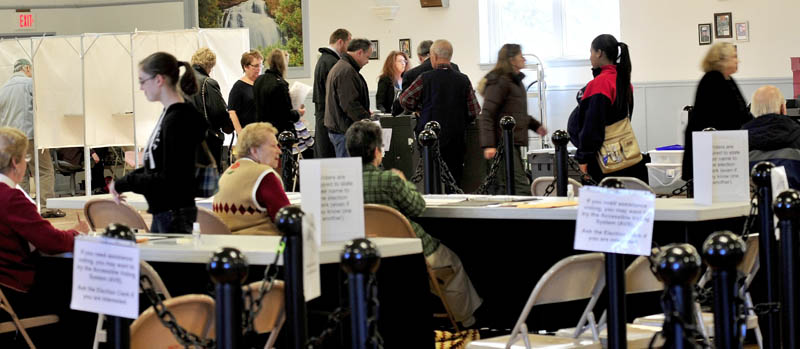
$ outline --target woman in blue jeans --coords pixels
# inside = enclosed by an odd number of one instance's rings
[[[197,82],[190,63],[177,61],[170,53],[157,52],[144,59],[139,65],[139,79],[140,87],[149,101],[157,101],[165,106],[145,148],[144,166],[109,185],[109,190],[118,203],[125,199],[120,193],[131,191],[145,195],[148,205],[148,212],[153,215],[151,232],[170,233],[191,233],[193,224],[196,220],[197,210],[194,199],[196,186],[195,174],[196,170],[195,154],[209,129],[208,121],[190,104],[186,103],[178,89],[178,83],[184,94],[191,95],[197,92]],[[179,70],[182,65],[185,70],[179,81]]]

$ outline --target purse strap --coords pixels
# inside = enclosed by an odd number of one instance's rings
[[[208,122],[208,117],[206,107],[205,93],[207,81],[210,78],[206,77],[203,81],[201,89],[201,96],[202,100],[204,117],[205,117]]]
[[[209,161],[210,165],[208,166],[198,164],[197,166],[202,167],[206,167],[217,168],[217,164],[205,140],[201,141],[201,145]]]

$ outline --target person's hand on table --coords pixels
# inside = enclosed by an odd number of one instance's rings
[[[404,180],[406,180],[406,178],[403,172],[397,169],[393,168],[390,171],[396,174]]]
[[[120,204],[125,201],[126,197],[117,192],[115,188],[115,183],[113,180],[108,186],[109,192],[112,196],[115,203],[119,205]]]
[[[497,152],[497,148],[492,147],[490,148],[485,148],[484,151],[484,158],[488,160],[489,160],[493,158]]]
[[[72,228],[75,230],[83,234],[87,234],[90,230],[90,228],[87,222],[86,221],[82,221],[80,217],[80,214],[77,214],[78,221],[74,227]]]

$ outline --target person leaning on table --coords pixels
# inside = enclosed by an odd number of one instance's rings
[[[290,204],[283,187],[281,179],[275,170],[278,166],[281,152],[276,137],[277,129],[269,123],[257,122],[246,126],[242,131],[233,153],[238,160],[225,170],[219,181],[219,191],[213,198],[213,210],[231,230],[235,234],[253,234],[276,235],[280,234],[274,224],[274,218],[279,209]]]
[[[55,254],[73,251],[74,236],[90,231],[88,224],[78,218],[78,222],[71,230],[60,230],[52,226],[50,222],[41,217],[34,203],[16,185],[23,180],[29,159],[26,155],[28,144],[28,137],[18,129],[7,127],[0,127],[0,288],[21,318],[58,312],[54,307],[62,307],[66,310],[65,304],[54,304],[53,297],[57,297],[54,289],[42,285],[36,271],[40,253]]]

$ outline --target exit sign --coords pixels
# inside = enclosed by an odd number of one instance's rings
[[[20,30],[35,29],[35,17],[33,13],[27,12],[22,13],[16,13],[17,27]]]

